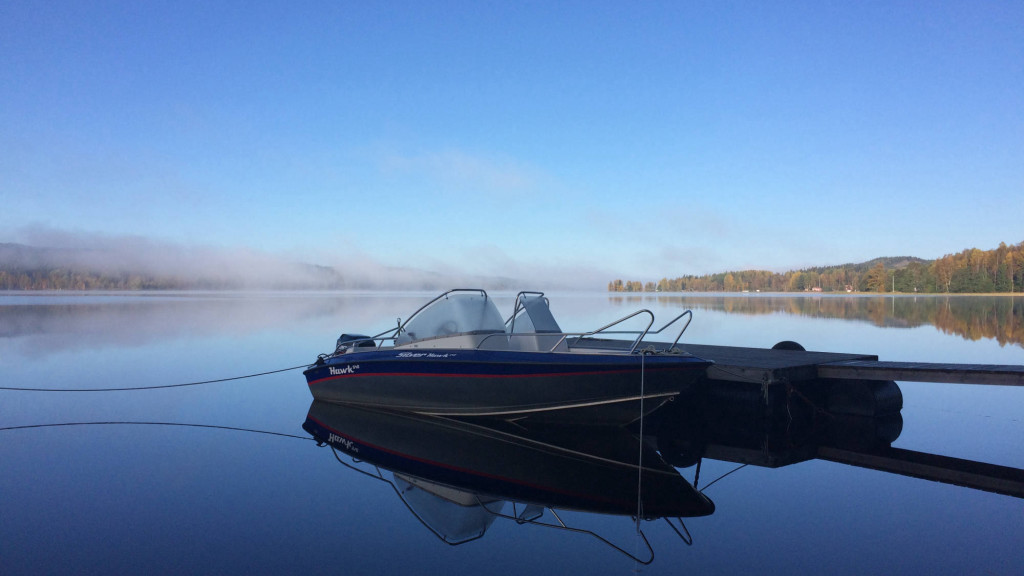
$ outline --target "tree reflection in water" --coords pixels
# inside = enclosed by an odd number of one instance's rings
[[[1009,344],[1024,347],[1024,299],[1013,296],[960,296],[956,295],[924,296],[903,295],[891,296],[832,295],[784,296],[752,294],[708,295],[638,295],[625,296],[616,295],[608,297],[612,303],[635,303],[647,299],[655,299],[660,305],[684,307],[699,310],[714,310],[734,314],[756,315],[781,313],[815,318],[865,321],[879,327],[908,328],[930,325],[947,334],[957,335],[967,340],[994,339],[1002,346]]]

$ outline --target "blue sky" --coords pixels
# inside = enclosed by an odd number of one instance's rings
[[[645,280],[756,267],[777,270],[860,261],[889,254],[932,258],[971,247],[987,249],[1024,240],[1024,10],[1022,2],[280,2],[9,2],[0,9],[0,242],[82,237],[254,251],[344,267],[367,263],[441,271],[557,278],[599,288],[613,276]]]

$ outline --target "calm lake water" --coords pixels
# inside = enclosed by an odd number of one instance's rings
[[[335,573],[510,574],[847,573],[1024,574],[1024,499],[815,458],[818,447],[871,451],[881,446],[1023,469],[1024,460],[1024,388],[899,382],[904,408],[893,418],[827,419],[806,409],[781,425],[744,409],[733,412],[688,410],[677,401],[651,437],[684,480],[715,502],[711,515],[639,522],[654,559],[649,552],[631,516],[560,510],[557,516],[579,532],[512,520],[525,509],[509,501],[490,504],[491,515],[452,527],[436,503],[415,501],[420,490],[392,472],[315,442],[303,426],[313,402],[299,369],[252,378],[186,387],[112,393],[0,391],[0,574],[212,573],[223,574]],[[0,293],[0,380],[5,387],[86,389],[166,385],[226,378],[306,365],[329,350],[340,332],[378,333],[432,297],[426,293],[223,294],[219,293],[71,294]],[[695,318],[681,342],[766,347],[787,339],[813,350],[873,354],[884,360],[1024,365],[1024,298],[916,297],[645,295],[549,294],[553,311],[564,330],[591,330],[638,308],[650,308],[663,322],[689,307]],[[458,437],[427,428],[416,437],[427,448],[470,460],[479,456]],[[565,471],[566,482],[589,483],[588,469],[539,460],[516,473]],[[565,433],[567,445],[611,451],[618,435]],[[510,311],[514,293],[492,293],[503,312]],[[340,414],[336,426],[357,426],[356,419]],[[537,521],[558,522],[549,511]],[[473,536],[466,544],[443,542]]]

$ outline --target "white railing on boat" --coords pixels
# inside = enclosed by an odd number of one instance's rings
[[[593,331],[585,332],[560,332],[556,333],[538,332],[512,333],[496,333],[485,336],[477,346],[478,349],[483,347],[484,342],[492,338],[512,338],[535,337],[558,338],[554,345],[545,351],[554,352],[564,341],[566,348],[570,350],[584,338],[591,338],[600,334],[633,334],[637,335],[629,349],[629,353],[635,353],[646,336],[652,334],[659,334],[667,328],[685,316],[687,320],[673,342],[668,348],[670,350],[675,347],[692,320],[692,311],[688,309],[671,320],[657,330],[650,330],[655,318],[653,312],[647,309],[640,309]],[[646,327],[642,330],[607,330],[613,327],[642,314],[647,314],[650,319]],[[572,342],[568,342],[571,338]]]

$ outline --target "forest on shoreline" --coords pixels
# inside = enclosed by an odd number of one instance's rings
[[[932,293],[1020,293],[1024,287],[1024,242],[1009,246],[1003,243],[993,250],[968,249],[933,260],[910,257],[896,257],[878,258],[864,263],[810,268],[779,273],[763,270],[744,270],[705,275],[687,275],[655,281],[613,280],[608,283],[608,292],[817,292]]]

